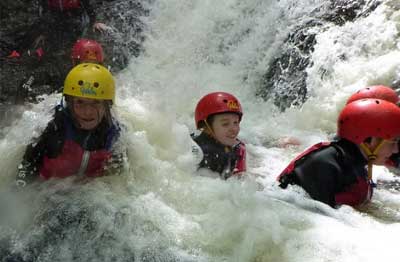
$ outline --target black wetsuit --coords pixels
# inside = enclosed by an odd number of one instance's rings
[[[234,174],[234,170],[236,166],[238,161],[240,161],[239,150],[241,142],[233,147],[226,146],[218,142],[213,138],[204,132],[197,136],[192,135],[192,139],[199,145],[203,152],[203,159],[199,164],[199,168],[207,168],[215,172],[218,172],[222,178],[226,179]]]
[[[361,204],[370,198],[372,193],[366,167],[367,161],[361,152],[358,146],[346,140],[342,139],[336,142],[332,142],[329,146],[313,151],[296,161],[294,169],[290,172],[280,175],[279,180],[283,189],[289,184],[296,184],[300,186],[314,199],[325,203],[333,207],[342,204],[346,204],[354,206]]]

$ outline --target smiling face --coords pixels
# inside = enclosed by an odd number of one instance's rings
[[[374,160],[373,164],[378,165],[384,165],[386,161],[390,158],[391,155],[399,152],[398,144],[398,140],[396,139],[392,139],[394,140],[385,140],[380,148],[377,153],[377,156],[376,160]],[[367,144],[371,147],[369,148],[372,149],[376,148],[381,140],[381,139],[376,138],[372,138],[371,142]]]
[[[211,127],[215,139],[222,144],[228,146],[233,146],[238,143],[237,139],[240,129],[240,119],[238,114],[232,113],[224,113],[218,114],[213,116]]]
[[[74,115],[78,124],[81,129],[90,130],[96,128],[102,120],[105,114],[105,106],[103,100],[90,99],[84,98],[74,97],[72,100],[72,104]]]

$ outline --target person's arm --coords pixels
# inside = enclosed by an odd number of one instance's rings
[[[101,32],[107,30],[108,28],[109,27],[105,24],[97,21],[97,18],[94,6],[93,5],[90,0],[81,0],[81,4],[84,9],[87,13],[89,17],[90,22],[90,26],[94,29],[92,30],[95,31],[97,30]]]
[[[49,126],[42,134],[39,138],[35,139],[33,143],[29,144],[27,147],[21,163],[18,167],[18,172],[16,180],[16,185],[19,187],[23,187],[33,182],[39,177],[39,173],[40,167],[42,163],[43,158],[46,152],[46,141],[48,138]]]
[[[48,125],[42,134],[37,138],[33,140],[35,141],[27,146],[27,147],[21,163],[18,168],[18,173],[16,179],[16,183],[18,187],[23,187],[35,181],[39,176],[40,169],[45,155],[51,155],[56,154],[62,146],[63,142],[62,135],[63,137],[63,130],[61,125],[54,120],[51,120]]]

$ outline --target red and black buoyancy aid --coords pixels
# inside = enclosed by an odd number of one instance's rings
[[[207,168],[215,172],[218,172],[225,180],[231,176],[240,175],[246,171],[246,148],[244,143],[240,141],[236,145],[232,147],[228,147],[223,145],[218,142],[213,138],[204,132],[203,131],[200,135],[196,136],[192,135],[193,140],[199,145],[203,153],[203,160],[199,163],[199,168]]]
[[[48,5],[49,9],[54,10],[56,10],[61,12],[69,10],[73,10],[81,8],[80,7],[80,0],[48,0]]]
[[[104,148],[99,150],[90,151],[86,150],[73,139],[74,133],[73,124],[66,120],[64,121],[66,136],[63,146],[59,155],[54,158],[49,158],[48,156],[44,156],[43,163],[40,169],[40,176],[43,178],[48,179],[52,177],[60,177],[58,178],[67,177],[73,175],[85,175],[89,177],[94,177],[103,175],[104,168],[107,162],[111,157],[111,153],[110,151],[116,135],[118,131],[116,127],[112,126],[107,132],[107,140]]]
[[[293,183],[291,175],[293,171],[298,164],[299,161],[303,159],[308,155],[312,153],[323,149],[331,145],[331,142],[320,142],[308,148],[291,161],[287,167],[283,170],[277,178],[277,181],[281,182],[280,183],[279,187],[286,188],[289,184]]]
[[[340,205],[344,204],[352,206],[356,206],[367,202],[371,199],[373,191],[373,187],[375,187],[374,181],[368,181],[366,176],[357,175],[354,183],[347,185],[346,189],[341,192],[337,192],[334,197],[336,205]],[[290,184],[298,184],[297,178],[294,173],[294,169],[304,160],[311,154],[315,153],[328,147],[333,146],[337,151],[341,160],[342,164],[344,168],[348,168],[351,163],[345,163],[343,148],[342,150],[340,146],[336,146],[334,142],[321,142],[310,147],[300,154],[294,159],[290,162],[288,166],[281,172],[277,179],[280,183],[279,186],[284,189]]]
[[[246,163],[246,148],[244,143],[240,141],[238,145],[237,146],[236,151],[237,159],[235,167],[233,171],[233,173],[234,175],[239,174],[246,171],[247,168]]]

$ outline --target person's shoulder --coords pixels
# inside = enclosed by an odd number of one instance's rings
[[[198,164],[203,160],[204,156],[203,150],[202,149],[196,141],[192,140],[191,141],[192,144],[191,147],[192,152],[195,162]]]
[[[208,135],[204,132],[196,132],[191,134],[192,139],[200,146],[202,147],[206,145],[208,145],[215,144],[214,140]]]
[[[340,156],[337,149],[331,144],[324,144],[323,146],[317,147],[305,154],[306,151],[302,153],[303,156],[296,160],[296,169],[304,169],[309,170],[310,168],[316,172],[321,169],[327,169],[330,167],[337,169],[341,166]]]

